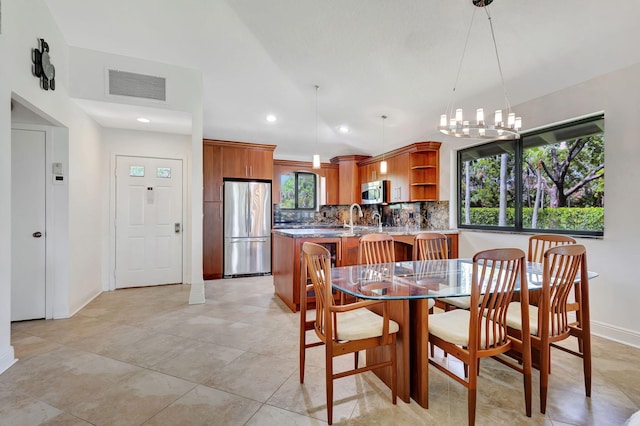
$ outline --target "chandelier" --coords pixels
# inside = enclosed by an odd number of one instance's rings
[[[445,114],[441,115],[438,130],[444,134],[462,138],[491,139],[516,139],[520,137],[519,131],[522,127],[522,119],[513,113],[508,99],[506,90],[492,22],[488,6],[494,0],[472,0],[473,6],[484,8],[489,22],[500,78],[505,100],[505,115],[501,109],[495,111],[493,125],[486,121],[483,108],[477,108],[475,121],[465,119],[461,108],[454,109],[454,97],[473,23],[473,18],[477,9],[474,10],[465,43],[450,101]]]

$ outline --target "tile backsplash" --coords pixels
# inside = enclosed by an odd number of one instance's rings
[[[387,226],[402,227],[407,226],[414,228],[429,229],[449,229],[449,205],[448,201],[433,202],[400,203],[385,205],[361,205],[364,218],[354,218],[355,224],[360,225],[373,226],[377,225],[377,218],[372,218],[375,212],[381,213],[382,219],[382,225]],[[274,226],[301,225],[314,226],[318,225],[327,226],[341,226],[349,221],[349,205],[343,205],[321,206],[318,212],[280,209],[279,205],[274,204]]]

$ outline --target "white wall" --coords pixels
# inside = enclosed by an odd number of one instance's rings
[[[102,235],[103,247],[103,256],[102,263],[108,266],[103,269],[102,289],[107,290],[115,288],[113,272],[115,267],[113,255],[115,251],[114,223],[115,183],[114,173],[115,163],[115,156],[120,155],[179,159],[183,160],[183,222],[189,223],[187,207],[190,203],[189,194],[189,186],[191,171],[191,136],[108,128],[103,128],[102,133],[102,168],[103,172],[102,195],[102,210],[109,213],[103,217]],[[191,278],[187,277],[189,244],[186,238],[183,244],[183,281],[188,283]]]
[[[69,212],[68,229],[56,230],[63,243],[61,253],[55,253],[61,263],[68,265],[68,276],[63,269],[58,276],[66,278],[55,290],[55,304],[54,315],[61,317],[67,316],[100,292],[101,256],[100,238],[96,237],[95,230],[99,229],[101,213],[96,189],[100,183],[99,162],[100,150],[99,127],[75,106],[69,97],[67,88],[68,74],[67,69],[68,49],[61,34],[53,23],[47,7],[40,1],[4,0],[2,4],[2,33],[0,37],[0,55],[3,59],[0,63],[0,130],[0,197],[5,200],[10,199],[11,180],[10,151],[10,99],[12,94],[38,109],[48,120],[63,128],[55,131],[54,136],[63,145],[68,142],[68,170]],[[0,203],[0,232],[3,236],[0,253],[0,371],[6,370],[12,350],[10,344],[10,228],[10,203]],[[45,91],[40,88],[38,80],[31,75],[31,49],[38,46],[37,41],[40,37],[46,39],[50,46],[52,62],[56,68],[56,91]],[[64,243],[68,238],[68,251],[64,251]],[[63,150],[56,153],[65,156]]]
[[[588,248],[588,268],[601,275],[590,281],[592,332],[599,335],[640,347],[640,311],[637,307],[637,302],[640,298],[640,287],[635,269],[640,263],[638,215],[640,211],[640,200],[636,197],[640,180],[640,145],[638,141],[640,109],[640,63],[631,67],[605,75],[576,86],[554,93],[514,107],[518,114],[522,116],[527,128],[534,128],[602,111],[605,115],[605,229],[603,239],[580,238],[579,242]],[[526,250],[528,236],[515,234],[461,231],[460,240],[460,256],[470,257],[478,250],[499,247],[519,247]],[[456,149],[463,145],[446,142],[447,148]],[[455,174],[455,164],[451,171]]]
[[[136,149],[112,143],[112,137],[118,132],[103,129],[82,111],[71,97],[70,81],[74,83],[76,96],[99,97],[98,101],[119,102],[105,96],[104,78],[88,83],[95,91],[87,90],[87,86],[79,85],[83,72],[89,70],[97,76],[109,65],[116,69],[135,67],[134,71],[153,74],[147,70],[158,70],[158,65],[134,59],[68,47],[43,1],[3,0],[2,5],[2,32],[0,36],[0,164],[0,199],[9,200],[11,187],[10,142],[11,115],[9,99],[13,96],[32,108],[54,125],[54,161],[64,162],[67,173],[67,192],[55,191],[54,202],[67,204],[67,210],[52,218],[56,243],[56,260],[53,316],[57,318],[71,316],[102,291],[108,265],[105,239],[108,198],[105,199],[104,185],[108,180],[104,165],[105,151],[132,152]],[[191,134],[186,137],[190,144],[190,157],[186,153],[185,137],[156,136],[156,142],[161,139],[162,152],[178,152],[185,161],[186,199],[186,218],[185,282],[195,284],[190,301],[204,302],[202,271],[202,77],[201,71],[168,66],[163,75],[167,76],[168,104],[164,106],[184,112],[180,117],[191,118]],[[0,293],[0,373],[14,363],[14,354],[10,342],[10,255],[10,203],[0,203]],[[51,60],[56,68],[56,91],[43,91],[31,73],[31,49],[38,47],[38,38],[44,38],[49,43]],[[150,137],[132,133],[127,138],[151,149]],[[102,137],[108,138],[107,145],[102,144]]]

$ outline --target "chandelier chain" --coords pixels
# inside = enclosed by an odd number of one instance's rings
[[[468,29],[462,53],[458,67],[456,76],[452,92],[450,101],[446,111],[448,115],[451,115],[453,111],[455,98],[456,90],[461,72],[463,63],[471,33],[471,29],[472,29],[475,16],[476,9],[474,9],[472,15],[471,21]]]
[[[507,93],[506,87],[504,81],[503,73],[501,63],[498,52],[497,44],[491,17],[488,6],[485,6],[484,8],[486,12],[489,23],[493,43],[497,62],[500,78],[501,83],[503,90],[505,102],[506,109],[510,114],[511,108]]]

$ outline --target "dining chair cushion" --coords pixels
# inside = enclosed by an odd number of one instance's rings
[[[470,305],[470,297],[468,296],[462,296],[460,297],[450,297],[440,298],[439,300],[445,303],[456,307],[462,309],[469,309]]]
[[[337,337],[339,341],[349,341],[382,336],[383,317],[365,308],[361,308],[351,311],[341,312],[337,313]],[[397,333],[399,330],[399,326],[394,320],[389,320],[389,333]]]
[[[428,307],[429,311],[430,310],[435,306],[435,299],[431,298],[429,299],[427,299]]]
[[[514,329],[518,330],[522,330],[521,319],[521,306],[520,302],[511,302],[509,305],[506,318],[508,326]],[[538,307],[533,305],[528,305],[529,312],[530,334],[536,336],[538,335]]]
[[[469,310],[458,309],[453,310],[438,314],[429,315],[429,333],[447,341],[463,347],[469,346],[469,336],[470,314]],[[481,342],[485,341],[486,332],[485,321],[480,325],[481,331]],[[490,336],[490,345],[494,342],[493,336]],[[487,327],[492,331],[494,327]],[[480,347],[484,349],[484,343]]]

